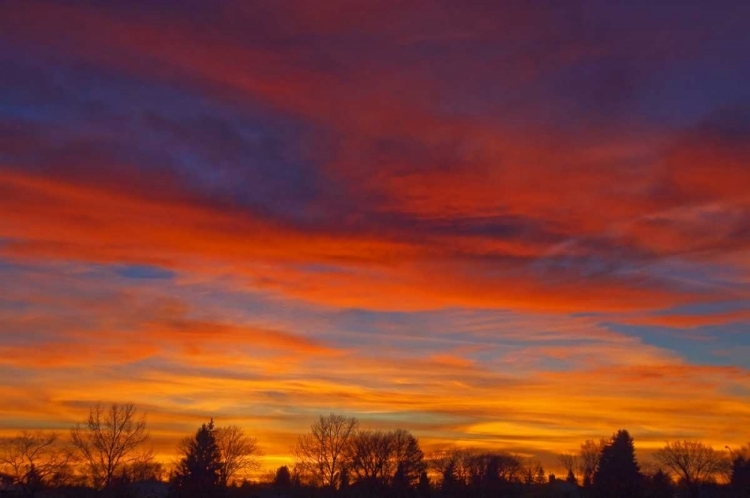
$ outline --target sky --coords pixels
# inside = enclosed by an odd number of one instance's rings
[[[0,6],[0,430],[7,435],[27,428],[65,431],[97,403],[133,402],[146,414],[157,454],[174,455],[176,442],[213,416],[218,425],[237,424],[259,439],[268,468],[290,461],[289,448],[319,414],[355,415],[365,428],[409,428],[427,449],[451,445],[504,449],[550,462],[554,455],[625,427],[643,452],[675,439],[699,439],[720,449],[750,441],[750,67],[750,3],[742,1],[457,1],[289,0],[268,3],[227,0],[49,2],[4,0]]]

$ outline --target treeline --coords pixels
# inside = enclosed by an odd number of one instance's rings
[[[558,461],[567,474],[559,478],[547,473],[540,462],[505,452],[460,448],[451,448],[425,455],[417,438],[404,428],[390,431],[362,429],[357,419],[333,414],[319,417],[293,447],[294,465],[281,467],[260,479],[249,479],[260,470],[260,452],[257,440],[236,426],[217,427],[211,419],[178,444],[179,460],[167,469],[148,448],[149,436],[145,419],[132,404],[92,407],[87,421],[72,428],[68,439],[56,433],[24,432],[0,441],[0,496],[41,497],[184,498],[216,498],[389,497],[405,498],[574,497],[597,498],[750,497],[750,445],[727,451],[717,451],[698,441],[674,441],[654,453],[654,461],[641,467],[636,459],[633,438],[622,429],[610,438],[582,443],[578,452],[558,455]]]

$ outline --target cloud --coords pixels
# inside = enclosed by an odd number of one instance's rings
[[[597,338],[585,331],[577,337],[574,328],[547,339],[558,344],[530,347],[521,342],[509,350],[488,345],[458,353],[449,343],[437,354],[420,356],[419,350],[401,350],[397,356],[390,349],[371,346],[340,348],[346,342],[339,337],[337,350],[295,334],[165,317],[156,323],[146,317],[137,331],[81,336],[82,343],[56,349],[59,357],[81,361],[13,364],[26,373],[18,377],[25,396],[40,400],[36,406],[16,405],[25,418],[40,420],[63,404],[65,417],[50,417],[63,425],[81,418],[87,406],[99,400],[135,399],[149,414],[149,423],[158,432],[164,454],[170,454],[169,443],[211,415],[220,423],[237,421],[259,436],[272,454],[283,455],[295,434],[302,432],[317,414],[332,411],[355,415],[376,426],[404,425],[416,432],[427,449],[441,445],[448,438],[464,444],[519,448],[521,444],[527,452],[574,449],[582,439],[607,435],[615,427],[628,426],[643,444],[654,444],[672,436],[701,437],[711,442],[742,436],[726,425],[727,417],[743,420],[741,389],[750,389],[750,375],[741,367],[692,365],[669,351],[641,344],[627,336],[612,334]],[[153,357],[126,364],[129,349],[144,354],[147,345],[156,348]],[[81,345],[97,346],[106,345],[96,357],[81,357]],[[39,349],[29,344],[26,354]],[[375,335],[373,343],[388,340]],[[498,331],[496,342],[504,343]],[[553,366],[551,360],[565,361]]]
[[[508,121],[452,115],[416,98],[434,78],[420,78],[399,65],[399,78],[407,82],[407,92],[390,89],[383,71],[361,75],[358,64],[297,64],[304,55],[276,40],[266,47],[229,30],[223,38],[191,29],[199,17],[189,13],[169,30],[157,30],[126,15],[117,21],[108,9],[87,10],[57,7],[45,10],[17,6],[17,15],[34,20],[18,35],[29,50],[37,28],[48,24],[71,46],[70,55],[161,83],[168,82],[221,102],[211,84],[233,87],[239,107],[266,103],[272,110],[290,113],[306,126],[318,124],[317,136],[334,145],[332,151],[309,151],[315,185],[334,185],[310,195],[301,184],[282,194],[288,202],[298,196],[310,201],[293,210],[323,214],[313,226],[271,218],[257,209],[230,209],[220,204],[195,206],[194,197],[206,204],[206,192],[185,191],[174,172],[158,180],[165,192],[148,191],[141,201],[152,202],[155,197],[176,197],[194,211],[206,207],[208,222],[217,223],[219,218],[249,218],[238,230],[262,232],[272,246],[287,236],[298,250],[316,245],[315,236],[335,239],[311,253],[340,260],[369,254],[378,264],[433,255],[471,259],[492,258],[511,266],[563,269],[562,275],[542,275],[544,281],[626,271],[657,258],[728,250],[721,243],[729,237],[733,251],[741,246],[746,207],[730,191],[691,193],[690,178],[703,178],[702,166],[688,166],[683,162],[697,153],[710,155],[711,177],[728,188],[743,184],[741,163],[748,157],[741,147],[714,146],[715,139],[689,138],[664,149],[672,137],[638,127],[624,135],[620,128],[579,129],[569,133],[542,126],[515,127]],[[153,115],[149,121],[181,142],[202,143],[204,159],[212,162],[210,169],[226,171],[220,161],[238,162],[243,154],[252,155],[255,163],[265,164],[264,151],[250,147],[234,127],[204,116],[182,124]],[[290,25],[324,39],[332,33],[350,32],[337,13],[327,11]],[[265,187],[244,190],[245,197],[270,188],[259,200],[267,209],[281,182],[272,180],[271,169],[262,165],[247,171],[246,180]],[[417,45],[464,36],[436,29],[431,23],[456,17],[439,8],[420,14],[427,29]],[[258,244],[211,232],[191,234],[196,253],[203,242],[206,251]],[[513,9],[510,16],[540,35],[559,18],[534,15],[525,9]],[[167,62],[187,75],[176,82],[149,65],[133,64],[132,54]],[[491,10],[458,14],[460,24],[485,26],[484,18],[506,18],[510,13]],[[361,20],[381,36],[391,18],[375,6],[376,16]],[[73,15],[90,20],[79,31],[56,25],[52,19]],[[61,250],[91,258],[103,257],[67,241],[59,241]],[[679,214],[703,209],[716,211],[717,215],[692,222]],[[131,257],[118,241],[105,257],[116,260]],[[24,252],[47,253],[43,240],[25,244]],[[593,44],[586,36],[566,41],[573,46]],[[285,178],[301,176],[297,163],[283,166],[295,170]],[[270,19],[282,15],[272,9],[262,14]],[[481,272],[485,266],[476,263],[468,271]],[[91,37],[103,39],[101,44],[84,43]],[[271,163],[285,162],[275,151]],[[344,203],[333,202],[332,196],[342,196]],[[224,150],[217,165],[215,151]],[[521,33],[509,32],[501,36],[518,37]],[[130,192],[139,181],[126,183]],[[726,132],[720,125],[712,136]],[[721,216],[721,226],[710,221]],[[165,15],[156,9],[148,15]],[[583,50],[584,57],[598,57]],[[96,223],[112,223],[104,217]]]
[[[740,323],[747,322],[750,318],[750,313],[743,310],[735,310],[719,313],[697,313],[693,314],[681,313],[650,315],[646,315],[621,319],[622,322],[635,325],[652,325],[682,329],[688,329],[711,325],[717,325],[731,323]]]

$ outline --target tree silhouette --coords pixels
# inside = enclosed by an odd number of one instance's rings
[[[590,486],[592,482],[594,473],[597,468],[603,447],[606,443],[606,441],[602,440],[598,443],[592,440],[587,440],[580,446],[579,463],[582,479],[582,483],[584,487]]]
[[[740,498],[745,498],[750,496],[750,445],[746,445],[737,452],[733,452],[734,457],[732,463],[730,481],[730,487],[733,497]]]
[[[671,477],[660,469],[658,469],[655,473],[648,478],[647,487],[648,489],[646,495],[649,498],[672,498],[675,492],[675,488]]]
[[[114,403],[106,410],[99,404],[90,409],[89,417],[84,425],[77,424],[71,431],[71,441],[89,468],[94,487],[98,488],[111,486],[116,475],[121,466],[130,463],[136,456],[148,438],[145,415],[138,417],[136,407],[131,403],[121,405]]]
[[[402,429],[387,432],[379,431],[357,431],[352,438],[347,451],[347,463],[357,483],[371,487],[382,487],[388,484],[406,489],[416,486],[421,472],[425,469],[424,456],[416,438],[407,431]]]
[[[404,495],[409,488],[410,484],[406,476],[403,465],[399,464],[395,473],[392,479],[391,484],[395,494],[400,495]]]
[[[547,481],[547,479],[545,471],[541,463],[539,463],[535,466],[535,470],[534,483],[537,484],[545,484]]]
[[[662,464],[676,473],[685,485],[693,494],[697,494],[697,489],[701,483],[713,481],[714,475],[722,469],[722,455],[709,446],[697,441],[675,441],[666,444],[663,448],[654,452],[654,458]]]
[[[439,496],[453,496],[460,493],[468,480],[468,459],[471,455],[467,450],[454,448],[452,449],[435,451],[429,459],[430,467],[435,474],[439,476],[439,480],[436,487]]]
[[[338,477],[338,484],[340,491],[344,491],[348,489],[350,485],[350,470],[346,463],[341,467]]]
[[[417,495],[421,498],[429,498],[432,493],[432,486],[428,475],[425,469],[420,473],[419,480],[417,486]]]
[[[525,465],[524,475],[523,480],[526,485],[538,484],[543,484],[547,482],[547,478],[542,463],[537,460],[528,460]]]
[[[347,459],[349,466],[358,483],[370,486],[384,485],[389,479],[389,465],[393,450],[393,440],[389,434],[382,431],[358,431],[353,435],[347,449]]]
[[[569,470],[566,476],[566,482],[571,483],[569,484],[577,485],[578,481],[573,471]]]
[[[611,498],[630,498],[642,496],[642,480],[639,467],[636,461],[633,440],[627,430],[619,430],[602,449],[598,465],[593,477],[593,484],[596,496]]]
[[[119,480],[130,483],[147,480],[161,480],[164,474],[164,470],[162,464],[154,460],[153,451],[140,452],[129,464],[123,466],[118,474]]]
[[[450,495],[460,486],[464,484],[463,480],[458,477],[457,473],[457,462],[451,460],[444,468],[441,475],[442,479],[441,484],[441,489],[443,493]]]
[[[273,485],[279,487],[287,487],[291,486],[292,480],[291,474],[287,466],[282,466],[277,469],[273,482]]]
[[[580,459],[578,455],[564,453],[566,454],[559,454],[557,457],[558,461],[564,468],[568,475],[573,475],[574,477],[576,472],[580,467]]]
[[[431,467],[435,472],[441,476],[440,487],[443,491],[456,489],[465,485],[469,482],[471,474],[471,464],[472,452],[468,450],[456,448],[452,449],[439,451],[433,454],[430,460]]]
[[[680,497],[715,496],[730,498],[750,498],[750,445],[731,452],[732,461],[698,441],[676,441],[654,453],[662,468],[648,465],[654,472],[643,475],[636,460],[633,440],[627,431],[621,430],[599,443],[589,440],[581,445],[581,455],[561,454],[557,459],[567,470],[566,482],[549,483],[540,461],[500,451],[466,448],[454,448],[433,453],[428,461],[437,485],[431,485],[424,456],[416,438],[406,430],[357,430],[357,419],[330,414],[313,422],[310,433],[301,436],[294,450],[298,460],[293,470],[283,465],[259,483],[244,482],[238,487],[237,473],[256,464],[257,442],[235,426],[218,428],[210,421],[180,443],[181,458],[170,477],[172,498],[251,498],[262,496],[369,498],[375,497],[412,498],[459,498],[583,496],[589,498],[673,498],[678,491]],[[158,492],[159,481],[164,471],[151,453],[139,451],[147,437],[144,416],[138,417],[133,405],[113,405],[109,409],[91,408],[86,427],[76,426],[71,433],[77,451],[84,457],[81,462],[91,471],[89,482],[100,490],[92,489],[76,478],[86,474],[69,472],[71,454],[54,433],[24,432],[15,437],[0,439],[0,495],[12,488],[10,496],[38,497],[40,491],[62,496],[123,498]],[[578,490],[576,469],[588,480],[589,486]],[[102,460],[96,467],[90,464],[91,455],[98,455]],[[672,481],[676,473],[682,489]],[[101,447],[112,451],[95,453]],[[108,479],[106,471],[114,469]]]
[[[413,487],[418,483],[420,476],[426,467],[424,460],[424,454],[420,447],[417,439],[408,431],[402,429],[398,429],[389,433],[392,440],[392,454],[389,460],[389,474],[391,478],[395,478],[396,474],[400,472],[400,477],[408,487]]]
[[[68,465],[71,455],[66,449],[60,446],[58,433],[51,433],[23,431],[16,436],[0,440],[0,469],[5,470],[12,478],[15,484],[21,487],[22,491],[30,496],[40,490],[52,479],[58,477],[68,470]]]
[[[216,433],[213,420],[207,424],[203,424],[192,439],[188,441],[183,449],[184,454],[173,477],[173,495],[180,498],[209,498],[218,496],[222,487],[222,466],[221,453],[216,440]]]
[[[222,485],[232,484],[238,477],[244,476],[250,470],[258,469],[260,466],[256,458],[260,455],[257,439],[247,436],[239,426],[233,425],[224,427],[220,427],[215,430],[215,438],[221,454],[221,470],[220,475]]]
[[[326,417],[322,416],[311,426],[310,433],[300,436],[293,451],[297,461],[298,470],[307,475],[315,482],[325,487],[336,488],[339,483],[339,476],[346,463],[346,453],[352,438],[355,433],[358,423],[355,418],[331,414]]]

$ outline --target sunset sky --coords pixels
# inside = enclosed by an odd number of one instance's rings
[[[543,459],[625,427],[643,452],[677,438],[700,439],[720,450],[750,439],[750,1],[396,1],[292,0],[70,1],[2,0],[0,15],[0,434],[35,428],[65,431],[97,402],[133,401],[146,414],[158,455],[171,457],[177,440],[213,416],[218,425],[239,424],[259,439],[269,468],[289,461],[289,448],[316,416],[332,412],[358,417],[365,428],[409,428],[427,450],[450,444],[504,449]]]

